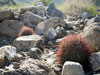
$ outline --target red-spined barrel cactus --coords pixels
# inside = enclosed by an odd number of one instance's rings
[[[32,28],[28,27],[23,27],[19,33],[18,32],[18,37],[23,36],[29,35],[33,35],[34,34],[34,30]]]
[[[86,62],[87,64],[88,60],[89,55],[93,52],[93,48],[92,50],[90,43],[86,40],[88,39],[83,38],[80,36],[76,34],[72,34],[74,35],[70,35],[63,38],[59,44],[57,52],[57,59],[60,64],[64,64],[65,61],[73,61],[78,62],[83,65],[85,65],[83,64],[87,65]]]

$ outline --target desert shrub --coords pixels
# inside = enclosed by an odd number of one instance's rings
[[[94,4],[93,0],[67,0],[67,1],[60,5],[57,5],[58,9],[59,9],[66,14],[75,16],[79,15],[84,12],[88,12],[92,15],[94,15],[99,14],[96,9],[98,7]]]

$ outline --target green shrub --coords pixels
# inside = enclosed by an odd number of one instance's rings
[[[97,11],[97,7],[98,6],[94,5],[87,9],[87,11],[92,15],[100,14],[100,12]]]

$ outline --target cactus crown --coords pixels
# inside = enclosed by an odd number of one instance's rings
[[[80,36],[76,34],[72,34],[74,35],[71,35],[64,37],[60,43],[59,42],[59,46],[57,52],[57,57],[58,61],[60,64],[64,64],[65,61],[73,61],[78,62],[83,64],[84,63],[88,60],[89,55],[93,52],[93,48],[92,50],[90,43],[86,40],[88,39],[83,38]]]
[[[33,35],[34,34],[34,30],[32,28],[28,27],[23,27],[19,33],[18,32],[18,37],[23,36],[29,35]]]

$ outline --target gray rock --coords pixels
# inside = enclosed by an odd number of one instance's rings
[[[54,3],[50,3],[49,7],[47,9],[47,15],[51,17],[57,17],[64,18],[64,15],[60,10],[56,9],[56,7]]]
[[[44,6],[37,6],[33,8],[35,9],[31,11],[33,12],[32,13],[36,14],[44,18],[45,18],[46,14],[46,11]]]
[[[13,38],[17,37],[18,34],[22,27],[24,27],[24,24],[22,22],[15,20],[5,20],[1,23],[0,24],[0,33],[7,35],[11,37],[15,37]]]
[[[92,24],[87,26],[83,29],[83,33],[79,34],[81,35],[85,38],[89,39],[88,40],[92,45],[95,49],[100,50],[100,24],[96,23],[94,23]]]
[[[35,9],[34,7],[25,7],[20,9],[20,14],[23,14],[27,11],[31,11]]]
[[[81,15],[82,19],[84,20],[90,17],[91,17],[90,13],[86,12],[83,12]]]
[[[67,35],[74,34],[76,32],[72,30],[67,30],[66,33]]]
[[[37,6],[35,7],[27,7],[23,8],[20,10],[20,14],[24,14],[25,12],[29,11],[40,16],[44,17],[46,14],[45,7],[43,6]]]
[[[15,69],[19,69],[20,64],[17,62],[13,62],[13,68]]]
[[[38,48],[42,47],[43,41],[42,37],[38,35],[34,34],[34,35],[27,36],[23,36],[19,37],[14,40],[13,44],[18,50],[19,51],[23,50],[26,51],[34,47],[40,47]]]
[[[46,36],[51,40],[56,38],[57,36],[56,32],[54,28],[49,28],[47,32],[46,31]]]
[[[39,58],[42,53],[42,51],[38,48],[31,48],[29,51],[29,53],[30,57],[35,59],[39,59]]]
[[[89,59],[91,64],[92,64],[92,69],[95,71],[100,69],[100,52],[95,52],[97,53],[93,53],[91,54]]]
[[[25,58],[20,54],[16,53],[14,60],[17,62],[19,62]]]
[[[6,62],[5,55],[4,51],[2,47],[0,47],[0,68],[4,67],[4,66]]]
[[[46,65],[41,62],[37,60],[32,59],[28,59],[28,60],[23,61],[21,64],[19,69],[11,70],[6,71],[2,72],[2,75],[49,75],[50,69],[46,66],[48,65]]]
[[[62,35],[61,27],[59,26],[58,25],[56,29],[57,37],[61,37]]]
[[[94,16],[96,17],[90,19],[87,23],[87,25],[89,25],[93,23],[94,22],[100,22],[100,16],[98,15]]]
[[[36,2],[36,6],[44,6],[44,3],[42,2]]]
[[[41,22],[44,21],[44,17],[43,19],[41,16],[34,14],[31,12],[28,11],[26,12],[25,13],[23,16],[23,17],[21,21],[26,25],[30,23],[33,23],[31,24],[36,25]]]
[[[49,28],[53,28],[59,25],[62,25],[60,26],[65,27],[65,21],[62,19],[58,17],[55,17],[51,18],[42,22],[37,25],[35,32],[40,35],[43,34],[45,34],[48,30]]]
[[[57,37],[61,37],[65,35],[66,33],[65,29],[63,27],[59,26],[57,26],[56,29]]]
[[[7,45],[5,46],[3,46],[2,49],[4,51],[5,55],[6,56],[8,60],[13,60],[15,57],[17,49],[13,46]]]
[[[77,26],[73,26],[73,30],[76,32],[80,30],[79,29]]]
[[[75,62],[66,61],[64,65],[62,70],[62,74],[60,75],[85,75],[85,74],[82,67],[79,63]]]
[[[0,21],[7,19],[14,19],[14,13],[10,10],[0,10]]]

